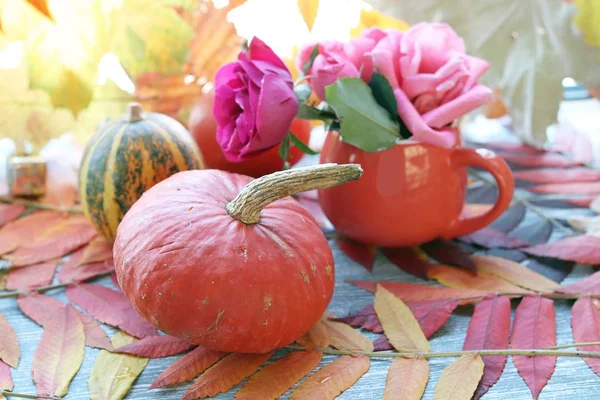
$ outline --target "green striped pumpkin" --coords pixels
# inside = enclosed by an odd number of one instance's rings
[[[203,156],[187,129],[174,119],[166,115],[152,112],[144,112],[138,103],[130,103],[123,118],[102,124],[86,146],[81,163],[79,174],[80,199],[85,215],[99,233],[112,243],[115,238],[118,225],[127,211],[141,196],[144,192],[157,183],[180,171],[204,168]]]

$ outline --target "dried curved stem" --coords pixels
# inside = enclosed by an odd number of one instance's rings
[[[347,164],[341,165],[330,163],[281,171],[258,178],[249,183],[226,207],[228,214],[234,218],[246,224],[255,224],[259,222],[262,209],[269,204],[280,199],[300,192],[326,188],[335,186],[361,178],[363,171],[359,164]]]

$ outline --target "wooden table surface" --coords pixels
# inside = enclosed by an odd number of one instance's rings
[[[336,288],[329,310],[342,317],[372,302],[373,295],[347,283],[347,279],[370,280],[387,280],[424,283],[418,279],[401,271],[379,254],[373,272],[370,273],[342,253],[334,242],[330,242],[335,255],[336,269]],[[573,400],[600,399],[600,378],[589,369],[581,358],[559,358],[552,378],[541,394],[540,399]],[[1,299],[0,310],[17,332],[22,351],[22,357],[17,371],[13,371],[16,392],[34,394],[35,390],[31,378],[31,367],[34,350],[40,339],[42,328],[21,314],[14,299]],[[131,399],[179,399],[189,384],[170,389],[146,391],[150,384],[160,373],[178,357],[151,360],[126,398]],[[460,307],[451,317],[447,324],[430,339],[433,351],[454,351],[461,350],[473,307]],[[370,370],[351,388],[338,398],[354,400],[381,398],[390,360],[373,359]],[[502,378],[482,399],[489,400],[518,400],[532,399],[529,390],[519,375],[509,356]],[[71,384],[66,399],[89,399],[87,381],[99,350],[86,347],[84,363]],[[570,308],[573,301],[556,301],[557,321],[557,344],[573,343],[570,325]],[[431,359],[430,379],[423,399],[432,399],[436,383],[443,369],[455,359],[449,358]],[[571,282],[589,274],[593,271],[590,267],[577,266],[565,281]],[[552,211],[557,217],[590,212],[580,209],[576,210],[558,210]],[[63,291],[47,293],[63,301],[67,301]],[[104,278],[97,281],[111,287],[110,278]],[[231,399],[233,395],[231,391],[216,398]],[[116,331],[103,325],[110,336]],[[329,362],[333,357],[326,356],[321,364]],[[366,336],[374,338],[378,336],[365,331]],[[561,235],[555,230],[554,238]],[[280,351],[274,358],[285,353]],[[513,316],[516,302],[513,301]]]

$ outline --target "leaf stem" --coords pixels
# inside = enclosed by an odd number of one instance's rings
[[[20,199],[15,199],[8,197],[4,196],[0,196],[0,202],[5,203],[23,205],[32,208],[72,213],[81,213],[83,212],[81,208],[61,207],[48,204],[41,203],[33,201]]]
[[[43,293],[52,290],[66,287],[70,285],[79,282],[77,281],[72,281],[70,282],[62,283],[32,288],[31,291],[35,291],[39,293]],[[28,293],[21,290],[16,290],[14,291],[8,291],[0,294],[0,299],[16,297]],[[96,275],[88,279],[94,279],[110,275],[113,272],[106,272],[101,274]]]
[[[36,395],[26,394],[8,391],[2,390],[1,392],[0,390],[0,395],[2,395],[6,397],[12,397],[28,399],[61,399],[61,397],[54,396]]]

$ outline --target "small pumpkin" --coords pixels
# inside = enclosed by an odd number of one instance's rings
[[[112,242],[115,237],[118,225],[133,203],[138,200],[143,193],[157,183],[180,171],[203,168],[204,164],[202,154],[189,133],[184,126],[174,119],[160,113],[144,112],[138,103],[130,103],[125,114],[122,118],[102,124],[85,148],[80,167],[79,178],[80,199],[84,213],[90,222],[103,237]]]
[[[328,242],[312,215],[289,195],[302,191],[334,186],[360,177],[363,171],[358,164],[324,164],[278,172],[253,180],[249,177],[217,170],[188,171],[175,174],[147,191],[131,208],[119,226],[113,252],[117,279],[122,290],[140,314],[161,331],[211,349],[228,352],[264,353],[291,343],[311,328],[320,318],[330,301],[334,287],[334,260]]]

